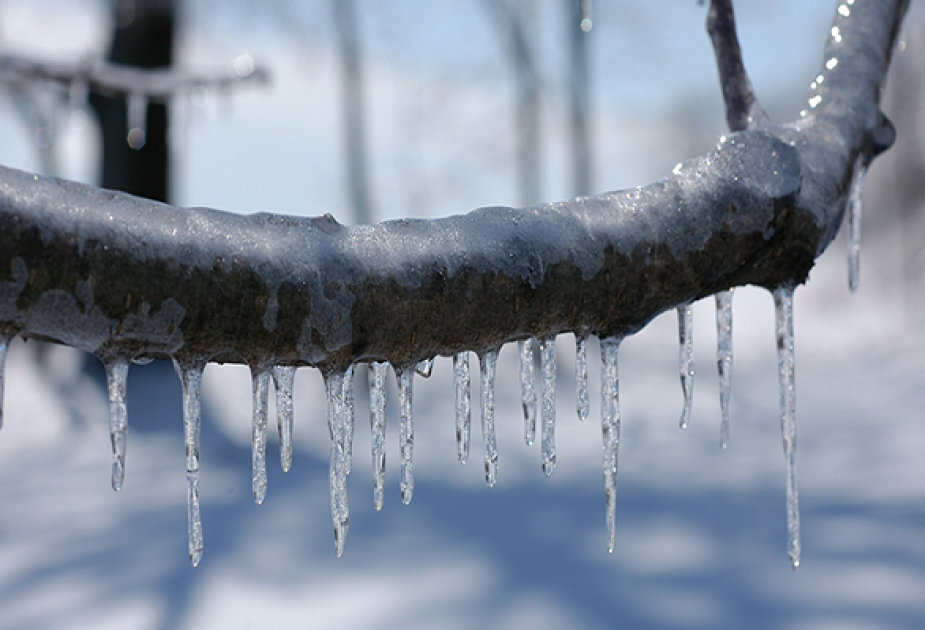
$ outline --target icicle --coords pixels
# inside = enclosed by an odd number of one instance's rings
[[[603,471],[606,507],[606,521],[608,533],[608,552],[613,553],[615,546],[616,514],[616,498],[618,451],[620,436],[619,388],[618,353],[623,337],[609,337],[601,340],[602,370],[602,406],[601,410],[603,447]]]
[[[435,359],[432,357],[419,362],[416,367],[415,370],[418,374],[424,378],[430,378],[434,365]]]
[[[694,378],[693,331],[693,309],[691,303],[677,308],[679,327],[680,354],[679,358],[680,378],[684,399],[684,404],[680,423],[680,427],[684,429],[688,428],[692,410],[693,382]]]
[[[733,356],[732,343],[732,304],[733,290],[731,289],[716,294],[717,360],[722,420],[721,429],[721,446],[724,450],[728,446],[730,417],[729,410],[729,404],[731,392],[731,384]]]
[[[186,449],[188,516],[188,546],[190,558],[193,567],[197,567],[202,557],[203,537],[200,510],[200,434],[201,384],[204,364],[196,362],[185,362],[181,364],[175,360],[174,365],[182,384],[183,400],[184,436]]]
[[[371,447],[374,478],[374,506],[377,511],[382,509],[384,496],[385,460],[386,397],[385,387],[388,368],[388,362],[372,362],[371,367],[371,373],[369,381]]]
[[[537,402],[534,369],[534,350],[536,343],[536,338],[531,338],[519,341],[521,389],[525,426],[524,436],[527,445],[532,446],[535,439]]]
[[[291,469],[292,459],[293,399],[293,389],[296,366],[275,366],[272,370],[272,376],[276,393],[277,420],[280,446],[280,461],[283,472],[287,472]]]
[[[787,551],[794,569],[799,568],[801,549],[799,500],[796,477],[795,460],[796,438],[794,359],[793,298],[793,287],[779,287],[773,293],[775,303],[780,395],[781,426],[784,450],[787,463],[787,485],[786,494],[788,537]]]
[[[132,149],[139,150],[145,146],[146,142],[146,131],[148,100],[146,95],[134,93],[129,96],[127,104],[127,125],[128,129],[127,142]]]
[[[399,430],[401,463],[400,468],[400,486],[402,502],[407,505],[411,502],[413,491],[413,472],[412,465],[413,443],[413,425],[412,402],[414,368],[401,368],[397,374],[399,385],[400,411],[400,425]]]
[[[469,357],[468,351],[464,351],[455,355],[453,359],[455,390],[456,416],[456,435],[458,460],[461,465],[468,462],[471,425],[471,403]]]
[[[494,388],[498,350],[489,350],[480,356],[481,380],[481,419],[484,453],[484,460],[486,479],[487,484],[491,487],[497,482],[498,462],[498,457],[494,418]]]
[[[580,334],[576,335],[576,357],[575,361],[576,383],[576,401],[577,413],[579,420],[583,422],[588,418],[590,411],[588,384],[587,349],[588,335],[585,331]]]
[[[347,468],[346,464],[347,418],[346,402],[344,396],[344,381],[347,375],[343,373],[333,373],[325,376],[325,383],[327,403],[327,416],[331,445],[330,465],[329,474],[331,511],[333,520],[336,556],[340,557],[343,553],[349,525],[349,507],[347,493]]]
[[[555,469],[556,459],[555,423],[556,419],[556,393],[555,389],[557,372],[556,368],[555,337],[550,337],[540,341],[541,366],[543,382],[542,405],[542,437],[541,441],[542,467],[544,474],[548,477],[552,475]]]
[[[113,490],[117,491],[122,488],[124,480],[125,457],[127,437],[127,421],[126,386],[129,367],[129,361],[123,357],[105,361],[109,402],[109,423],[112,453],[112,463],[111,482]]]
[[[344,390],[343,395],[344,395],[346,431],[346,472],[349,476],[352,470],[352,464],[353,444],[355,432],[355,399],[354,386],[355,364],[351,364],[346,371],[343,384]]]
[[[259,505],[265,500],[267,489],[266,454],[267,438],[268,398],[269,389],[270,372],[263,368],[257,368],[251,367],[253,401],[252,406],[252,437],[251,442],[252,464],[252,490],[254,502]]]
[[[8,349],[12,336],[5,332],[0,333],[0,429],[3,425],[3,408],[4,386],[4,381],[5,363]]]
[[[859,262],[862,214],[862,191],[867,169],[866,159],[860,155],[856,160],[854,176],[849,190],[848,209],[848,225],[847,248],[849,280],[849,288],[852,293],[857,292],[859,280]]]

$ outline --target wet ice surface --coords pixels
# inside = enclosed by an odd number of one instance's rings
[[[574,419],[574,348],[570,339],[558,344],[557,471],[549,480],[539,471],[537,449],[524,446],[517,345],[504,347],[497,361],[495,421],[502,473],[491,491],[485,487],[480,454],[472,466],[457,465],[452,361],[438,358],[429,381],[415,376],[415,498],[408,508],[389,500],[378,514],[369,498],[372,475],[368,431],[357,430],[355,470],[347,482],[353,497],[348,551],[338,560],[332,550],[328,474],[330,447],[321,377],[312,370],[299,369],[295,381],[295,464],[287,475],[268,465],[270,492],[259,510],[252,503],[250,465],[251,386],[247,368],[208,366],[203,379],[201,506],[207,551],[195,572],[186,564],[185,474],[180,389],[172,368],[161,362],[130,368],[127,402],[131,436],[129,479],[119,494],[110,489],[111,456],[104,374],[94,360],[91,377],[80,373],[67,349],[52,348],[51,373],[39,373],[19,340],[12,345],[6,371],[5,427],[0,434],[0,475],[11,482],[0,487],[0,609],[10,627],[171,628],[305,627],[306,619],[324,628],[431,627],[440,618],[443,627],[698,628],[918,628],[925,613],[925,482],[921,338],[898,328],[864,336],[885,313],[872,311],[863,293],[836,305],[814,300],[811,286],[797,290],[795,309],[803,552],[800,572],[789,570],[773,302],[767,292],[746,289],[736,292],[735,438],[724,453],[715,448],[719,400],[712,368],[700,381],[690,429],[679,432],[677,317],[672,311],[620,346],[621,437],[614,555],[607,555],[601,471],[600,356],[595,338],[588,345],[591,416],[584,424]],[[388,402],[386,492],[397,498],[400,479],[398,394],[392,374],[387,378]],[[695,303],[695,355],[708,368],[715,358],[713,300]],[[365,425],[370,403],[357,380],[356,417]],[[843,258],[837,256],[832,283],[843,288]],[[270,431],[267,458],[278,457],[278,437]],[[477,415],[480,378],[470,380]],[[830,331],[835,317],[846,335]]]

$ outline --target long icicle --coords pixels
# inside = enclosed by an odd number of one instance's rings
[[[467,463],[469,455],[471,427],[471,393],[470,364],[468,351],[462,351],[453,357],[455,393],[456,428],[457,455],[459,463],[463,464]]]
[[[847,245],[849,288],[852,293],[858,291],[859,281],[859,267],[860,245],[862,221],[862,190],[867,171],[867,159],[862,153],[856,160],[854,175],[849,191],[847,224],[848,222]]]
[[[493,487],[497,481],[498,467],[498,456],[494,417],[494,388],[498,350],[489,350],[480,356],[481,380],[481,424],[483,440],[485,473],[488,486]]]
[[[334,531],[336,557],[341,557],[344,551],[346,538],[349,528],[349,506],[347,494],[346,435],[346,407],[344,397],[345,373],[332,373],[325,376],[325,382],[327,405],[327,418],[331,443],[331,449],[329,475],[331,511]]]
[[[692,410],[694,378],[693,326],[693,308],[690,303],[677,308],[679,327],[679,342],[680,346],[679,357],[680,378],[684,400],[682,413],[680,421],[680,428],[685,429],[689,426]]]
[[[576,346],[575,373],[576,373],[576,409],[579,421],[583,422],[589,417],[590,411],[590,406],[588,386],[588,374],[587,355],[588,333],[584,331],[575,336]]]
[[[608,536],[608,552],[613,553],[615,546],[617,474],[618,452],[620,437],[619,386],[618,355],[623,337],[610,337],[600,340],[602,363],[602,405],[601,410],[603,450],[603,472],[606,508],[606,521]]]
[[[262,504],[266,497],[267,487],[266,455],[267,439],[268,400],[270,376],[270,371],[262,367],[251,366],[252,388],[252,427],[251,444],[252,466],[252,492],[254,502],[258,505]]]
[[[405,367],[398,370],[397,376],[398,378],[400,405],[400,424],[399,428],[400,450],[400,488],[402,502],[407,505],[412,499],[414,483],[413,476],[413,444],[414,440],[413,427],[413,379],[415,372],[414,367]]]
[[[188,521],[188,549],[192,566],[197,567],[201,560],[203,549],[203,536],[200,509],[200,453],[201,385],[204,363],[196,361],[185,361],[181,363],[175,360],[174,367],[181,381],[183,396],[183,408],[184,438],[186,450]]]
[[[346,467],[346,474],[350,474],[352,470],[353,446],[355,431],[355,388],[354,388],[356,364],[351,364],[346,371],[343,382],[343,394],[345,418],[345,435],[346,445],[345,449]]]
[[[373,362],[370,367],[369,378],[371,449],[374,481],[373,485],[374,495],[374,507],[377,511],[382,509],[384,497],[385,460],[386,398],[386,379],[389,366],[387,362]]]
[[[800,521],[799,499],[796,476],[795,457],[796,443],[794,334],[793,319],[793,287],[778,287],[773,293],[775,305],[779,376],[780,384],[780,404],[781,424],[784,452],[787,463],[787,482],[786,495],[788,536],[787,551],[794,569],[799,568],[801,552]]]
[[[5,332],[0,333],[0,429],[3,425],[3,409],[4,387],[5,361],[12,336]]]
[[[732,341],[732,305],[733,289],[720,292],[715,295],[716,307],[717,342],[717,360],[722,421],[721,422],[721,436],[720,443],[722,448],[726,449],[729,441],[730,421],[729,402],[730,404],[733,356]]]
[[[549,477],[553,474],[556,464],[556,436],[555,432],[556,418],[556,379],[557,371],[556,367],[555,336],[540,341],[541,367],[543,383],[542,402],[542,432],[541,445],[542,467],[545,476]]]
[[[527,445],[532,446],[535,440],[537,404],[537,400],[535,382],[534,353],[537,340],[534,338],[518,341],[520,360],[520,374],[522,401],[524,416],[524,437]]]
[[[296,366],[275,366],[272,371],[272,375],[276,394],[277,420],[280,446],[280,461],[283,472],[289,472],[292,462],[292,436],[294,412],[293,407],[293,389]]]
[[[117,491],[121,490],[124,481],[126,448],[127,442],[127,416],[126,393],[127,378],[130,364],[128,359],[123,356],[104,362],[107,379],[107,384],[109,403],[109,424],[112,453],[112,460],[111,483],[113,490]]]

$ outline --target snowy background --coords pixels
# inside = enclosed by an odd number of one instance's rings
[[[9,351],[0,455],[0,628],[665,628],[914,629],[925,625],[925,409],[921,285],[895,279],[909,240],[883,192],[894,168],[888,155],[870,170],[860,292],[847,295],[843,242],[834,243],[795,299],[800,492],[803,522],[803,567],[793,573],[785,552],[784,463],[780,439],[772,299],[765,291],[736,291],[731,446],[720,451],[712,300],[695,305],[696,388],[692,426],[681,432],[675,314],[665,314],[623,345],[620,358],[622,427],[616,552],[606,554],[597,395],[592,395],[592,419],[581,425],[574,416],[573,338],[558,338],[558,468],[550,480],[543,479],[538,449],[523,446],[515,348],[503,349],[498,368],[499,484],[486,489],[477,456],[464,468],[455,463],[450,363],[439,358],[431,380],[415,379],[415,495],[410,507],[399,499],[396,404],[390,399],[387,496],[382,513],[373,511],[368,435],[358,430],[350,485],[351,524],[345,557],[335,559],[328,496],[328,445],[320,375],[300,369],[296,382],[295,463],[288,475],[271,465],[267,501],[257,508],[250,496],[250,383],[246,368],[210,366],[205,372],[202,449],[203,561],[195,571],[187,562],[184,452],[178,382],[166,362],[133,367],[129,380],[129,444],[125,489],[115,494],[109,486],[110,456],[102,369],[71,349],[50,347],[42,357],[18,340]],[[280,3],[272,12],[244,0],[224,3],[189,1],[178,54],[182,65],[222,65],[247,52],[273,69],[274,85],[187,109],[177,134],[177,204],[350,218],[340,150],[336,71],[323,3]],[[477,1],[361,3],[370,55],[367,63],[374,202],[379,217],[444,215],[496,203],[517,204],[509,79],[497,36]],[[654,181],[679,160],[709,148],[724,129],[711,52],[701,26],[706,10],[692,1],[599,2],[595,25],[596,190]],[[830,0],[740,3],[740,34],[756,88],[778,120],[795,116],[821,56],[821,42],[836,4]],[[0,1],[0,51],[64,58],[105,50],[107,7],[97,1]],[[562,45],[544,47],[545,198],[569,197],[563,108]],[[0,164],[37,170],[29,124],[0,96]],[[69,130],[63,110],[57,145],[61,175],[92,181],[95,176],[93,129]],[[532,2],[545,38],[554,43],[558,5]],[[591,343],[591,383],[598,383],[597,344]],[[359,430],[369,406],[358,396]],[[918,53],[911,33],[905,56]]]

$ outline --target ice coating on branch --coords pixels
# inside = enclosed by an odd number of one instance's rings
[[[197,567],[202,557],[203,545],[202,523],[200,512],[200,425],[201,403],[201,384],[204,365],[198,362],[186,361],[181,362],[175,359],[174,366],[181,382],[183,399],[184,438],[186,449],[188,528],[188,548],[192,567]]]
[[[799,498],[796,478],[795,457],[796,444],[794,334],[793,319],[793,287],[780,287],[773,292],[775,305],[780,391],[780,414],[784,452],[787,464],[786,489],[787,521],[788,536],[787,551],[794,569],[799,568],[801,551]]]
[[[148,98],[143,94],[136,93],[129,96],[127,104],[127,142],[132,149],[139,150],[144,147],[146,143]]]
[[[293,399],[293,389],[296,366],[275,366],[272,370],[272,376],[276,393],[277,420],[280,446],[280,461],[283,472],[287,472],[291,469],[292,459]]]
[[[524,417],[524,437],[527,445],[532,446],[535,440],[537,404],[534,362],[534,353],[537,340],[533,338],[518,341],[520,360],[520,370],[521,392]]]
[[[459,464],[464,464],[468,462],[471,430],[471,398],[469,352],[465,351],[453,356],[455,395],[455,411],[457,452]]]
[[[542,468],[546,477],[551,476],[555,470],[556,462],[556,437],[555,433],[556,413],[556,379],[557,371],[556,367],[555,336],[540,341],[541,366],[543,387],[542,398],[542,427],[541,446]]]
[[[355,369],[355,364],[351,364],[346,370],[343,383],[344,390],[343,394],[344,398],[346,430],[346,471],[348,476],[352,470],[353,444],[355,433],[355,389],[354,385]]]
[[[623,337],[610,337],[600,340],[602,361],[602,405],[601,410],[603,450],[603,472],[606,508],[606,521],[608,536],[608,552],[613,553],[615,546],[617,474],[618,452],[620,436],[619,387],[618,354]]]
[[[435,359],[436,358],[432,357],[419,362],[416,367],[415,370],[418,374],[424,378],[430,378],[434,365]]]
[[[374,362],[370,364],[369,379],[371,453],[372,457],[373,475],[374,506],[377,511],[382,509],[384,498],[386,409],[387,400],[385,387],[389,364],[385,362]]]
[[[414,369],[406,368],[399,369],[397,374],[399,387],[400,417],[399,435],[400,445],[400,488],[402,502],[407,505],[411,502],[414,485],[412,459],[414,442],[412,405],[413,399],[413,385]]]
[[[3,425],[3,410],[4,388],[4,379],[6,358],[11,337],[8,333],[0,333],[0,429]]]
[[[252,490],[254,502],[258,505],[262,504],[266,497],[267,487],[266,454],[267,440],[268,397],[269,391],[270,373],[267,369],[251,366],[252,384],[252,428],[251,443],[252,465]]]
[[[331,512],[333,521],[336,556],[340,557],[343,553],[349,526],[349,507],[347,493],[347,449],[348,415],[345,397],[345,381],[348,375],[344,373],[331,373],[324,376],[327,404],[327,418],[331,443],[330,467],[329,472]]]
[[[121,357],[107,360],[104,365],[107,378],[107,384],[109,403],[109,424],[112,453],[112,463],[111,482],[113,490],[117,491],[122,488],[124,480],[126,444],[127,440],[127,421],[126,388],[129,365],[128,359]]]
[[[494,417],[494,390],[498,350],[488,350],[480,356],[481,380],[481,422],[483,441],[486,482],[489,487],[493,487],[497,481],[498,465],[498,457]]]
[[[717,343],[717,365],[718,369],[721,412],[721,437],[720,444],[723,449],[727,448],[729,439],[730,421],[729,404],[730,400],[733,357],[732,342],[732,305],[733,289],[720,292],[715,295],[716,309]]]
[[[860,244],[862,221],[862,190],[867,171],[867,163],[865,158],[862,154],[856,161],[854,174],[849,191],[847,214],[848,231],[847,236],[847,247],[849,288],[852,293],[857,291],[859,283],[859,266]]]
[[[679,426],[684,430],[688,427],[692,411],[693,393],[694,369],[693,334],[693,308],[690,303],[677,308],[679,327],[679,340],[680,344],[679,359],[680,378],[684,399],[684,403]]]
[[[576,345],[575,372],[576,374],[576,406],[578,419],[583,422],[588,418],[590,411],[588,384],[587,350],[588,336],[587,332],[583,332],[575,335]]]

